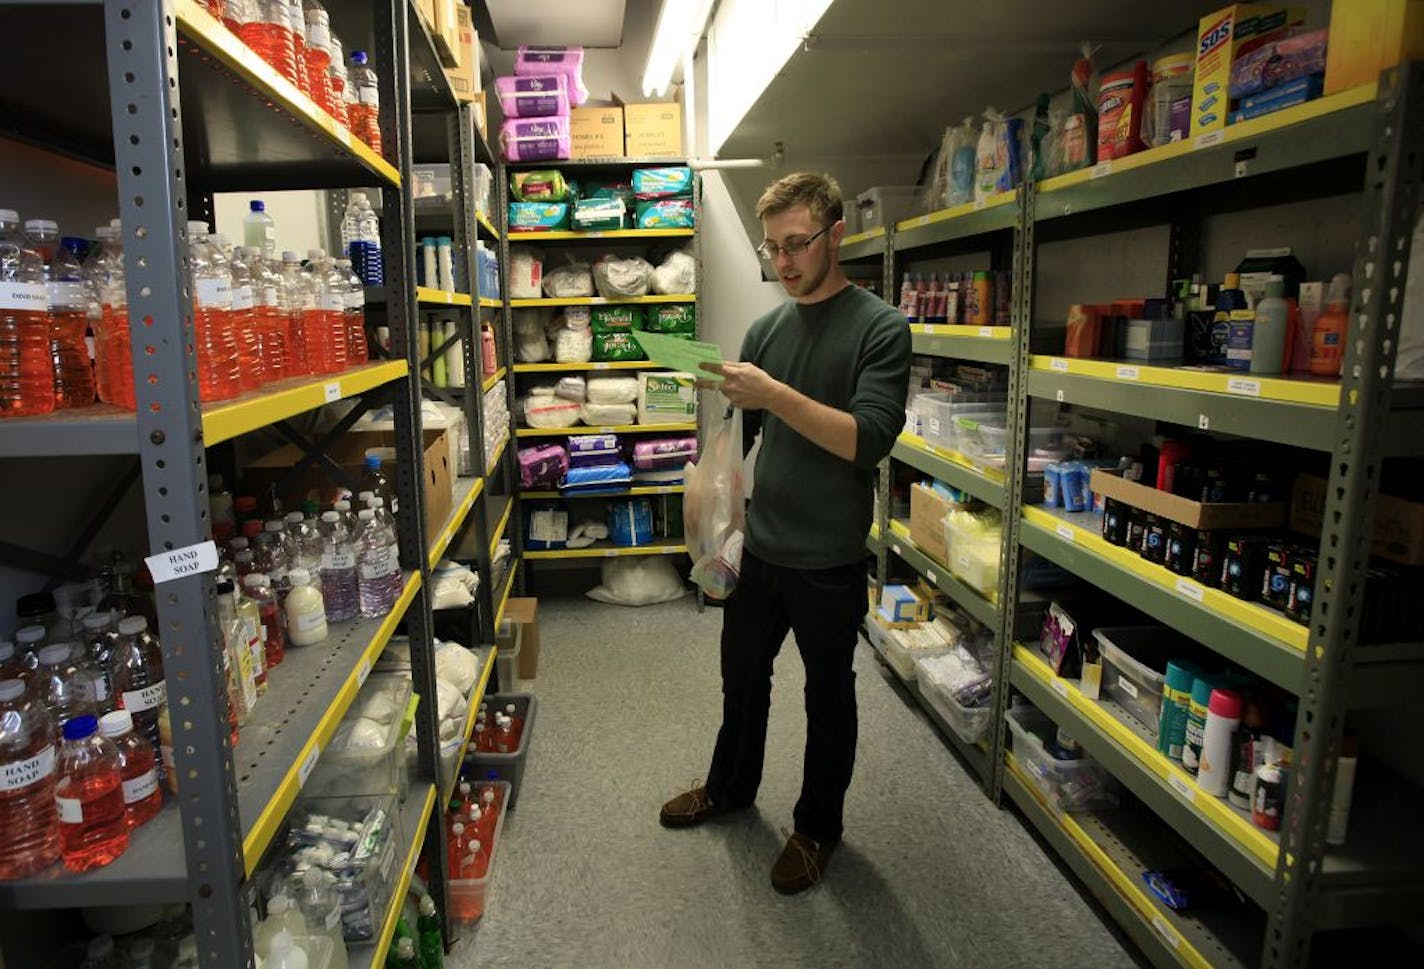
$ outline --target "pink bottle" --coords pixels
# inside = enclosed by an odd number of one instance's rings
[[[18,214],[12,210],[0,210],[0,418],[46,414],[54,410],[54,371],[47,316],[48,298],[44,275],[44,263],[40,254],[27,246],[18,231]]]
[[[58,826],[54,796],[56,757],[52,719],[44,707],[27,688],[22,678],[0,680],[0,881],[28,877],[47,868],[59,859]],[[6,666],[6,673],[13,672],[13,666]]]
[[[80,872],[107,865],[121,856],[128,846],[129,834],[123,794],[119,751],[111,741],[99,735],[97,719],[92,716],[82,716],[66,721],[63,733],[64,741],[60,752],[55,797],[59,823],[60,851],[65,868]]]

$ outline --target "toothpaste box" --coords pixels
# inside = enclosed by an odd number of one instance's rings
[[[1284,36],[1289,28],[1304,23],[1304,13],[1302,9],[1262,4],[1233,4],[1200,19],[1197,42],[1190,132],[1193,137],[1226,127],[1231,109],[1229,93],[1232,66],[1238,58],[1272,40]]]

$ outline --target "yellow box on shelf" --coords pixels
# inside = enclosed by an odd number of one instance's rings
[[[977,200],[901,221],[896,224],[897,233],[924,227],[942,222],[949,221],[1016,201],[1018,197],[1018,189],[998,193],[986,199]]]
[[[265,61],[196,0],[176,0],[174,8],[179,31],[225,67],[298,122],[342,148],[389,185],[399,186],[401,182],[398,170],[319,107],[316,103]]]
[[[468,294],[425,287],[417,287],[417,302],[422,305],[460,306],[467,307],[472,305],[472,297]]]
[[[463,489],[463,493],[456,503],[444,527],[431,545],[429,560],[430,567],[434,569],[448,548],[454,536],[459,530],[475,501],[483,490],[484,482],[483,478],[461,478],[456,481],[457,495]]]
[[[610,433],[679,432],[696,432],[697,423],[686,423],[650,424],[602,426],[580,426],[550,429],[530,428],[517,429],[517,436],[521,438],[577,435],[578,434]]]
[[[492,389],[506,376],[508,371],[506,367],[500,367],[497,371],[484,379],[481,386],[482,392],[487,393]]]
[[[421,573],[413,572],[408,575],[401,595],[375,632],[356,667],[351,671],[331,704],[244,839],[243,850],[247,873],[250,877],[272,841],[319,757],[321,751],[331,739],[377,659],[385,648],[421,584]]]
[[[687,551],[686,546],[679,540],[661,540],[647,545],[625,547],[612,545],[605,543],[597,543],[586,548],[570,549],[526,550],[523,557],[530,560],[583,559],[630,556],[662,555],[681,554]]]
[[[1243,121],[1181,141],[1154,148],[1047,179],[1039,183],[1036,190],[1040,195],[1062,190],[1096,178],[1161,163],[1204,149],[1257,137],[1263,134],[1371,102],[1377,98],[1378,81],[1291,107],[1259,117]]]
[[[1089,377],[1154,386],[1333,408],[1338,406],[1341,386],[1335,381],[1313,378],[1293,378],[1156,366],[1126,361],[1112,361],[1033,355],[1030,359],[1030,370]]]
[[[514,299],[510,300],[511,308],[527,308],[573,306],[678,303],[691,303],[696,301],[696,295],[685,294],[683,295],[661,295],[634,297],[626,299],[609,299],[598,297]]]
[[[695,229],[618,229],[620,230],[585,231],[556,231],[532,233],[523,236],[531,242],[550,241],[602,240],[669,238],[688,238],[695,235]]]
[[[1146,560],[1128,549],[1110,544],[1095,532],[1065,521],[1040,506],[1024,506],[1023,519],[1025,523],[1056,534],[1060,539],[1078,546],[1144,581],[1160,586],[1200,605],[1203,610],[1229,619],[1264,636],[1303,653],[1307,647],[1309,630],[1277,611],[1239,599],[1217,589],[1210,588]]]
[[[1238,844],[1270,869],[1274,869],[1279,853],[1278,843],[1265,831],[1255,826],[1226,800],[1198,790],[1195,779],[1178,764],[1162,754],[1098,702],[1085,696],[1075,682],[1056,677],[1046,661],[1036,652],[1021,644],[1015,644],[1013,660],[1036,679],[1067,700],[1072,707],[1129,754],[1144,771],[1164,780],[1177,796],[1224,836]]]
[[[204,443],[209,446],[270,425],[278,421],[338,400],[356,395],[404,377],[408,370],[407,362],[400,360],[366,364],[335,375],[293,378],[276,382],[233,400],[207,405],[203,408]]]

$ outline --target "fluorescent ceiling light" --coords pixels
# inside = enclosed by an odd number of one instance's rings
[[[685,51],[695,46],[704,31],[713,0],[663,0],[643,79],[643,92],[646,97],[659,97],[665,95],[670,86],[673,73]]]

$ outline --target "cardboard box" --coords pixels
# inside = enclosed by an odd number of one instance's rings
[[[623,107],[614,105],[606,107],[577,107],[571,109],[569,123],[573,159],[622,157],[624,150],[625,136]]]
[[[443,64],[448,68],[458,68],[462,66],[462,53],[459,43],[459,22],[457,8],[466,6],[462,0],[433,0],[435,9],[435,28],[433,37],[437,51]]]
[[[1377,501],[1371,546],[1372,555],[1406,565],[1424,565],[1424,503],[1381,494]],[[1327,487],[1326,480],[1312,475],[1299,474],[1293,488],[1289,522],[1291,530],[1310,535],[1320,535],[1324,518]]]
[[[1093,491],[1149,513],[1202,530],[1275,528],[1285,524],[1290,512],[1286,503],[1201,503],[1133,481],[1129,481],[1100,469],[1093,469],[1089,485]]]
[[[1339,0],[1332,4],[1323,93],[1327,95],[1375,80],[1381,71],[1411,59],[1424,58],[1424,0]]]
[[[536,675],[540,648],[537,618],[537,598],[511,597],[507,603],[504,614],[505,619],[521,627],[520,640],[520,648],[517,659],[519,678],[523,680],[534,679]]]
[[[483,91],[477,91],[472,98],[472,112],[475,124],[481,135],[488,139],[487,93]],[[478,79],[478,70],[475,75]]]
[[[943,520],[955,504],[924,485],[916,483],[911,486],[910,501],[911,514],[910,523],[910,538],[922,551],[941,564],[949,562]]]
[[[347,487],[321,466],[308,467],[293,480],[282,484],[282,479],[303,457],[301,450],[294,445],[287,445],[247,464],[243,474],[243,485],[248,494],[261,494],[274,484],[279,484],[279,495],[289,508],[298,508],[309,496],[327,507],[335,490]],[[424,497],[427,539],[432,541],[443,528],[452,508],[455,470],[450,464],[450,451],[445,430],[424,430]],[[362,465],[367,449],[394,449],[395,434],[385,431],[349,431],[334,443],[325,453],[359,483],[364,472]],[[391,461],[383,461],[383,469],[393,479]]]
[[[1272,39],[1284,34],[1288,27],[1304,22],[1301,9],[1262,4],[1233,4],[1200,19],[1198,32],[1190,130],[1192,136],[1225,128],[1231,108],[1229,93],[1231,67],[1238,58]]]
[[[445,73],[457,102],[472,102],[479,88],[479,49],[470,8],[463,3],[457,2],[454,6],[456,25],[455,47],[460,64],[446,67]]]
[[[436,0],[416,0],[416,7],[421,18],[433,36],[436,31]]]
[[[680,104],[675,102],[624,104],[625,154],[629,157],[679,157],[683,156],[682,113]]]

